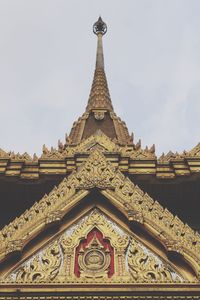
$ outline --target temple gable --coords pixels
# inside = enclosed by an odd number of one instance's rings
[[[132,235],[117,224],[98,208],[94,208],[76,222],[63,231],[63,232],[49,242],[34,254],[23,262],[19,264],[10,272],[4,276],[3,283],[25,284],[54,283],[86,283],[90,284],[94,282],[107,284],[114,283],[122,283],[130,284],[147,282],[151,283],[155,282],[160,283],[178,283],[189,281],[181,275],[178,270],[167,261],[162,260],[158,255],[154,253]]]
[[[11,255],[23,253],[23,249],[32,240],[50,226],[54,226],[63,220],[72,209],[85,201],[85,197],[91,194],[91,191],[95,189],[106,198],[107,203],[113,205],[126,219],[131,224],[137,224],[151,235],[163,245],[168,254],[177,254],[191,266],[198,279],[199,273],[199,236],[186,224],[182,223],[178,217],[171,214],[168,210],[163,208],[158,202],[154,200],[126,177],[107,160],[103,153],[95,149],[82,165],[66,179],[66,178],[56,187],[51,191],[49,195],[45,195],[39,202],[34,204],[31,209],[26,212],[3,229],[0,233],[1,244],[0,249],[0,258],[2,261],[9,258]],[[192,275],[191,280],[195,280]]]

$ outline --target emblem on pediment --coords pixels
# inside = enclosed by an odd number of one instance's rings
[[[27,284],[50,283],[86,283],[90,284],[95,282],[107,284],[112,283],[124,283],[163,282],[183,282],[186,280],[170,265],[161,259],[118,225],[98,209],[96,208],[63,232],[47,245],[32,256],[20,264],[12,270],[4,277],[3,282],[16,284],[21,283]]]
[[[104,277],[108,277],[109,267],[110,269],[111,258],[111,254],[109,248],[107,248],[107,243],[105,247],[99,240],[96,232],[95,231],[91,241],[84,248],[84,244],[81,244],[80,247],[78,254],[78,264],[80,271],[80,277],[86,277],[90,278],[97,277],[99,278]]]

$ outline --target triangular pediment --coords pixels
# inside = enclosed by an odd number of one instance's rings
[[[98,208],[93,208],[88,212],[77,220],[33,254],[21,262],[5,275],[1,282],[9,284],[29,284],[50,283],[59,284],[63,283],[68,284],[82,283],[86,284],[97,283],[102,283],[108,285],[112,283],[118,284],[123,282],[124,284],[145,283],[183,283],[189,281],[179,271],[176,267],[160,257],[146,246],[127,230],[118,224]]]
[[[83,141],[77,146],[73,148],[72,147],[67,149],[68,152],[76,153],[87,152],[94,151],[92,150],[96,149],[103,152],[105,151],[112,152],[119,151],[119,146],[118,146],[106,135],[99,129],[92,135],[85,140]]]
[[[41,200],[33,205],[31,209],[26,211],[21,217],[17,218],[0,232],[0,239],[1,243],[0,250],[0,260],[3,261],[13,253],[21,253],[26,245],[46,228],[61,221],[67,214],[90,194],[93,189],[97,189],[125,218],[129,224],[137,224],[162,244],[166,250],[168,254],[175,253],[183,258],[191,267],[197,279],[199,278],[200,262],[200,241],[199,234],[194,232],[187,224],[182,223],[180,219],[176,216],[174,217],[168,210],[163,208],[158,202],[153,200],[149,195],[144,192],[128,178],[123,175],[119,170],[114,168],[102,153],[98,150],[94,150],[84,163],[74,172],[51,191],[49,195],[45,195]],[[191,280],[195,280],[193,276]]]

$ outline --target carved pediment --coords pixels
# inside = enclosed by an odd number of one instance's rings
[[[86,283],[97,282],[106,284],[113,283],[125,283],[129,284],[138,283],[179,283],[187,281],[174,266],[160,257],[149,249],[133,236],[106,215],[99,208],[95,208],[89,212],[49,242],[33,255],[19,264],[12,270],[0,281],[4,283],[23,284],[56,283]]]
[[[168,252],[175,252],[182,256],[192,267],[197,277],[200,277],[200,237],[198,233],[193,231],[188,225],[183,223],[177,216],[173,216],[168,210],[163,208],[158,202],[153,200],[149,195],[145,193],[118,170],[114,168],[111,164],[101,152],[95,150],[80,167],[67,178],[65,179],[47,195],[37,202],[27,211],[8,225],[4,227],[0,233],[0,260],[2,260],[12,253],[17,252],[22,252],[25,245],[51,223],[60,221],[65,215],[87,195],[89,194],[91,189],[95,188],[106,197],[107,201],[111,202],[115,207],[121,211],[129,222],[137,222],[142,226],[162,244]]]
[[[119,150],[119,148],[115,143],[111,141],[111,139],[107,136],[99,129],[91,136],[77,146],[73,149],[73,153],[88,152],[94,149],[95,146],[101,147],[101,150],[111,152]]]

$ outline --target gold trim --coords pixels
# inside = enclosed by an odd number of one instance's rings
[[[182,223],[178,217],[172,215],[168,210],[163,208],[158,202],[153,200],[148,194],[144,194],[139,187],[135,185],[118,170],[115,170],[102,153],[96,150],[89,157],[83,165],[75,172],[61,182],[59,186],[54,188],[47,197],[47,194],[29,210],[24,213],[21,217],[17,218],[7,226],[0,232],[0,237],[1,245],[0,249],[1,261],[9,253],[16,251],[21,251],[26,243],[36,235],[50,222],[55,222],[51,215],[58,214],[60,219],[75,205],[77,204],[82,197],[88,193],[86,190],[97,188],[111,200],[131,222],[137,222],[144,225],[154,236],[158,238],[168,251],[179,252],[190,264],[195,271],[197,277],[200,278],[200,234],[196,233],[186,224]]]

